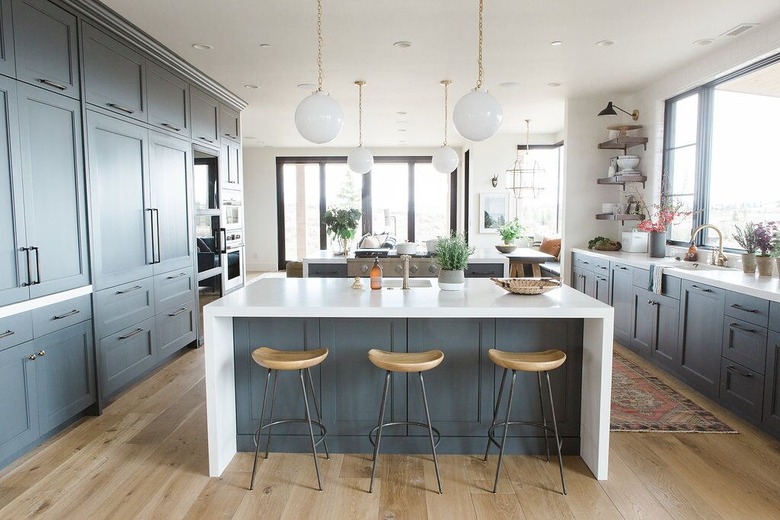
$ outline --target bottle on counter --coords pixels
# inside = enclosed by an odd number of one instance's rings
[[[693,262],[698,261],[698,253],[697,249],[692,241],[691,241],[687,252],[684,257],[685,262],[686,261],[691,261]]]
[[[370,270],[370,286],[372,290],[378,290],[382,288],[382,279],[383,271],[381,266],[378,261],[378,258],[375,258],[374,264]]]

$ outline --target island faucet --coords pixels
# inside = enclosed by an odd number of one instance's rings
[[[718,234],[719,240],[718,252],[716,257],[714,250],[713,251],[713,260],[712,264],[722,267],[726,266],[728,262],[728,258],[723,252],[723,237],[722,233],[718,228],[711,224],[706,224],[698,227],[692,232],[691,237],[691,241],[693,241],[696,235],[702,230],[706,228],[710,228],[714,230]]]
[[[409,280],[410,262],[411,256],[405,254],[400,256],[403,264],[403,279],[402,290],[409,290]]]

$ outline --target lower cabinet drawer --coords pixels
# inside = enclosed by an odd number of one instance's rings
[[[92,315],[91,299],[91,295],[84,295],[82,296],[36,309],[32,311],[33,329],[35,337],[39,337],[83,321],[91,319]]]
[[[6,349],[32,339],[33,335],[32,318],[31,312],[24,312],[13,315],[4,318],[0,318],[0,350]]]
[[[479,278],[504,277],[504,265],[500,263],[480,263],[478,264],[469,264],[465,271],[465,276],[468,278]]]
[[[108,289],[103,290],[96,293],[96,308],[95,325],[98,338],[102,338],[126,328],[133,324],[154,317],[154,301],[153,278],[147,278]]]
[[[761,420],[763,403],[764,377],[760,374],[725,358],[722,358],[721,374],[720,381],[719,401],[726,407],[739,415],[757,422]]]
[[[110,395],[125,385],[152,368],[156,365],[157,360],[155,319],[151,318],[100,340],[99,347],[101,356],[100,377],[103,384],[103,391],[105,395]]]
[[[179,305],[192,305],[195,298],[195,280],[193,268],[188,268],[158,275],[154,277],[155,310],[166,309]]]
[[[347,277],[347,268],[346,264],[319,264],[313,263],[308,265],[308,277],[341,278]]]
[[[157,340],[159,346],[158,350],[160,359],[168,356],[179,350],[196,339],[196,314],[194,308],[194,304],[192,304],[175,307],[167,311],[156,316]]]
[[[759,326],[726,316],[724,323],[722,354],[723,357],[740,364],[752,370],[764,374],[767,345],[767,330]]]

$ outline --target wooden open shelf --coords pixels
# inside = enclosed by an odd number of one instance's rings
[[[642,145],[645,151],[648,140],[649,139],[646,137],[624,136],[599,143],[598,148],[601,149],[619,149],[624,151],[624,154],[629,148]]]
[[[621,222],[627,220],[644,220],[645,216],[641,214],[618,214],[618,215],[610,213],[602,213],[595,216],[597,220],[606,220],[613,221],[620,220]]]
[[[619,173],[614,176],[602,178],[597,179],[597,183],[603,185],[621,185],[625,190],[625,184],[635,182],[641,182],[644,188],[647,177],[643,175],[639,176],[634,175],[626,176],[620,175]]]

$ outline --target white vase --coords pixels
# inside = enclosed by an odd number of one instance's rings
[[[441,270],[438,277],[438,285],[441,290],[452,291],[462,290],[465,285],[465,274],[463,270]]]

